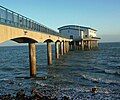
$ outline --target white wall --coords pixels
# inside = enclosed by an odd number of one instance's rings
[[[98,37],[96,35],[96,31],[89,29],[88,30],[88,36],[91,37]]]
[[[75,27],[72,27],[68,28],[60,30],[60,33],[69,37],[71,36],[69,35],[73,35],[73,39],[75,40],[79,40],[87,37],[87,38],[92,37],[98,37],[96,35],[96,31],[91,29],[86,28],[82,27],[84,28],[81,27],[80,29]]]
[[[85,36],[89,37],[88,31],[89,30],[85,28],[81,28],[82,31],[80,32],[83,32],[83,38],[87,37]]]
[[[84,32],[82,31],[80,31],[80,36],[82,40],[84,37]]]

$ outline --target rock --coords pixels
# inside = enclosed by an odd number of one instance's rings
[[[98,91],[98,89],[99,88],[95,87],[91,89],[92,94],[93,93],[97,93]]]
[[[42,99],[44,95],[36,90],[37,89],[33,89],[31,92],[32,95],[35,95],[33,97],[36,99],[40,99],[41,100]]]
[[[24,90],[21,89],[21,90],[17,92],[16,96],[16,100],[25,100],[25,94]]]
[[[70,98],[66,96],[64,96],[64,98],[63,96],[61,100],[70,100]]]
[[[31,92],[31,93],[33,96],[32,95],[32,100],[57,100],[57,98],[55,97],[47,96],[41,93],[35,89],[34,88]],[[65,99],[63,100],[67,100],[69,99]]]
[[[0,96],[0,100],[12,100],[11,94],[7,94],[9,95],[4,95]]]

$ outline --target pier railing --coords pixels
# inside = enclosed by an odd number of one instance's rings
[[[17,13],[2,6],[0,6],[0,24],[3,24],[19,28],[23,28],[24,29],[33,31],[42,32],[49,34],[63,37],[68,38],[70,38],[66,36],[61,34],[60,33],[49,28],[37,22],[22,15]]]

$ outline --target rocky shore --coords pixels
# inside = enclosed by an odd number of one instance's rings
[[[20,89],[22,90],[19,90],[16,94],[16,96],[12,96],[11,94],[2,95],[0,96],[0,100],[58,100],[57,97],[53,97],[47,96],[41,93],[35,89],[34,88],[31,92],[31,96],[26,95],[24,90]],[[64,96],[64,98],[63,96],[61,100],[70,100],[69,97]]]
[[[118,93],[110,93],[106,91],[105,93],[100,93],[98,89],[98,87],[94,87],[88,92],[77,92],[75,95],[71,96],[66,96],[64,95],[60,96],[56,95],[52,95],[48,93],[43,92],[36,89],[32,89],[30,94],[28,95],[26,95],[25,90],[22,89],[17,92],[13,95],[14,94],[6,94],[0,95],[0,100],[120,100],[120,94]]]

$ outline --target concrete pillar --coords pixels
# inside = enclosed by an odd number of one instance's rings
[[[69,42],[66,42],[66,43],[67,50],[65,51],[69,52]]]
[[[78,46],[78,50],[80,50],[81,41],[80,43],[80,40],[78,44],[80,44]]]
[[[74,45],[73,47],[74,43],[73,41],[71,42],[70,42],[69,46],[69,50],[74,50]]]
[[[81,49],[84,50],[84,42],[85,41],[81,40]]]
[[[88,39],[88,50],[92,49],[90,48],[91,46],[90,45],[90,41]]]
[[[73,50],[73,44],[70,44],[70,50]]]
[[[91,49],[93,49],[93,41],[91,41]]]
[[[66,43],[67,42],[63,41],[63,54],[66,54]]]
[[[90,40],[90,49],[92,49],[91,42]]]
[[[98,41],[96,41],[96,45],[98,49]]]
[[[55,42],[55,58],[58,59],[59,59],[59,42]]]
[[[70,49],[69,41],[68,44],[68,53]]]
[[[63,55],[63,42],[60,42],[60,54]]]
[[[36,48],[35,43],[29,43],[29,56],[30,70],[30,77],[35,77],[36,75]]]
[[[73,45],[73,50],[76,50],[76,42],[74,40]]]
[[[67,54],[68,49],[67,42],[65,42],[65,51]]]
[[[48,65],[51,65],[52,63],[52,48],[50,42],[47,42],[47,55]]]
[[[70,42],[70,46],[69,49],[72,50],[72,44]]]

